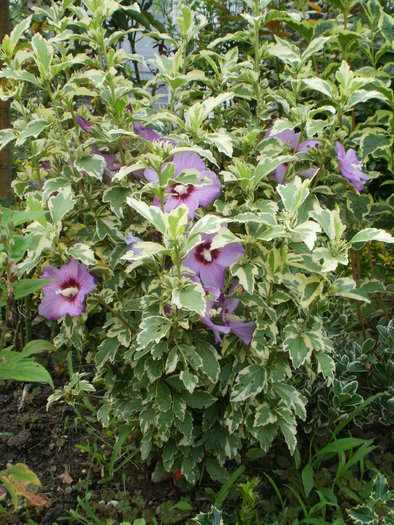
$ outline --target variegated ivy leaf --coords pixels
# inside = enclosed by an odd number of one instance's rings
[[[231,266],[230,271],[233,276],[238,278],[239,282],[243,287],[249,294],[253,294],[255,281],[255,276],[257,276],[258,272],[257,268],[253,264],[249,263],[244,264],[236,263]]]
[[[340,241],[346,228],[342,222],[340,216],[339,208],[337,207],[333,210],[322,209],[319,204],[315,203],[313,211],[309,213],[310,217],[319,223],[323,230],[329,238],[332,243]]]
[[[281,155],[274,158],[263,156],[259,156],[259,162],[254,171],[251,178],[250,183],[251,189],[255,189],[261,180],[265,179],[268,175],[280,165],[282,164],[291,162],[297,159],[297,157],[293,155]]]
[[[67,185],[67,186],[59,190],[57,195],[49,198],[48,202],[48,206],[52,219],[55,224],[61,221],[66,214],[73,209],[75,202],[72,193],[71,185]]]
[[[185,370],[180,372],[179,377],[183,383],[187,391],[192,395],[195,389],[198,385],[198,377],[190,372],[189,370]]]
[[[391,235],[383,230],[378,229],[374,228],[367,228],[357,233],[349,242],[349,245],[352,245],[358,243],[366,242],[374,240],[386,243],[393,243],[394,239]]]
[[[224,153],[227,157],[231,158],[233,154],[232,140],[229,134],[222,132],[213,133],[205,134],[203,138],[204,142],[207,142],[208,144],[212,144],[216,147],[219,152]]]
[[[328,387],[333,383],[334,377],[335,367],[335,363],[333,359],[328,355],[322,352],[313,352],[317,360],[318,366],[318,373],[321,373],[326,380]]]
[[[298,293],[301,307],[306,308],[315,300],[321,296],[323,291],[324,283],[320,276],[316,275],[306,276],[300,273],[298,273],[292,278],[296,284]]]
[[[327,294],[338,296],[359,300],[369,303],[371,302],[368,298],[368,293],[362,289],[358,288],[354,280],[347,277],[336,279],[332,285]]]
[[[36,33],[31,41],[32,46],[34,55],[34,59],[40,72],[41,77],[44,79],[51,77],[51,65],[53,57],[54,51],[52,46],[42,37],[40,33]]]
[[[93,250],[89,246],[83,243],[79,243],[68,249],[67,254],[77,259],[86,265],[93,265],[97,263]]]
[[[84,174],[85,173],[90,176],[101,181],[105,166],[106,165],[105,160],[102,156],[96,155],[89,155],[75,160],[74,164],[76,169],[80,172]]]
[[[202,340],[197,340],[197,351],[202,360],[203,365],[202,370],[215,385],[219,378],[220,371],[220,367],[219,362],[220,357],[215,348],[211,344],[207,342]]]
[[[211,234],[215,233],[219,231],[220,225],[226,220],[214,215],[210,215],[208,214],[199,220],[192,228],[189,233],[189,240],[201,234]]]
[[[180,309],[184,309],[195,312],[201,316],[204,316],[206,308],[205,296],[205,292],[201,284],[197,283],[189,283],[180,288],[174,289],[172,293],[172,302]]]
[[[159,208],[155,206],[150,206],[143,202],[136,199],[132,197],[127,197],[126,201],[128,205],[134,209],[138,213],[150,222],[160,233],[165,234],[166,228],[163,212]]]
[[[123,205],[126,201],[127,197],[131,195],[131,191],[129,188],[118,186],[112,186],[104,192],[103,197],[103,202],[108,202],[110,206],[112,212],[119,218],[123,218]]]
[[[4,148],[11,142],[16,138],[12,129],[3,129],[1,130],[0,131],[0,151]]]
[[[296,421],[293,415],[289,409],[285,407],[279,407],[273,410],[276,414],[278,419],[278,423],[287,445],[291,453],[294,454],[296,446],[297,441],[296,440]]]
[[[307,361],[310,361],[310,357],[313,350],[313,346],[309,338],[305,333],[301,332],[299,324],[293,322],[285,328],[284,332],[286,336],[283,342],[283,350],[288,352],[294,368],[298,368]]]
[[[226,228],[221,228],[212,240],[210,249],[218,249],[223,247],[229,244],[237,242],[239,243],[240,239],[236,236],[229,230]]]
[[[264,403],[257,408],[255,415],[254,426],[257,427],[264,426],[276,423],[277,419],[277,415],[272,411],[268,403]]]
[[[201,357],[192,346],[184,344],[180,344],[177,348],[187,364],[192,368],[197,371],[199,369],[203,367],[203,361]]]
[[[314,245],[317,239],[317,235],[321,230],[320,226],[316,222],[310,221],[306,221],[301,224],[297,225],[292,231],[296,241],[297,241],[297,237],[301,239],[309,249],[309,250],[313,250]]]
[[[274,382],[271,387],[274,392],[278,395],[279,399],[283,402],[303,420],[307,419],[306,418],[306,408],[307,398],[304,396],[294,387],[292,385],[281,382]]]
[[[287,210],[291,212],[295,212],[303,203],[309,194],[309,190],[310,180],[306,179],[302,180],[298,175],[291,183],[284,185],[277,185],[277,191],[279,194],[284,206]]]
[[[338,264],[347,265],[348,263],[348,256],[346,250],[342,250],[340,253],[334,254],[334,250],[329,248],[319,247],[314,250],[313,254],[317,260],[322,260],[321,272],[326,273],[334,271],[337,268]]]
[[[182,237],[186,226],[188,222],[188,213],[189,211],[186,205],[182,204],[170,212],[164,215],[164,220],[166,228],[166,237],[171,240],[174,241]]]
[[[50,126],[49,121],[36,119],[29,122],[25,129],[20,133],[15,145],[18,146],[22,145],[28,138],[37,138],[44,130]]]
[[[162,338],[165,337],[172,325],[170,320],[165,317],[159,316],[148,316],[144,317],[140,325],[140,331],[137,336],[137,343],[140,349],[144,349],[148,344],[152,342],[159,343]]]
[[[239,372],[234,386],[231,393],[231,402],[239,402],[244,401],[250,397],[259,394],[265,387],[267,383],[267,370],[263,367],[256,364],[252,364],[244,368]]]
[[[280,38],[275,35],[276,44],[271,44],[269,48],[269,53],[273,56],[278,58],[282,61],[291,66],[293,65],[299,65],[301,61],[300,53],[298,47],[286,40]]]

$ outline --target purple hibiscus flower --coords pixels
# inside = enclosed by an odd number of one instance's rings
[[[339,163],[340,168],[343,176],[351,182],[355,187],[359,191],[363,191],[364,185],[368,179],[367,175],[362,171],[362,166],[356,155],[355,149],[350,149],[346,152],[345,148],[341,143],[337,141],[336,143],[335,150]]]
[[[91,131],[92,127],[92,123],[91,123],[87,120],[81,116],[77,116],[77,121],[79,125],[84,132],[88,133]]]
[[[159,132],[157,132],[151,128],[143,125],[141,122],[134,122],[133,126],[134,130],[135,133],[141,137],[141,138],[150,142],[159,141],[164,140]]]
[[[205,287],[213,287],[219,290],[223,287],[225,278],[225,270],[241,258],[245,252],[241,244],[237,242],[228,244],[222,248],[210,249],[214,235],[203,234],[201,243],[191,250],[183,262],[184,266],[191,269],[199,276],[202,283]]]
[[[136,255],[137,255],[143,251],[141,248],[135,248],[135,246],[143,241],[142,239],[136,236],[134,236],[132,232],[128,232],[124,238],[125,244],[126,242],[126,250],[124,251],[131,251]],[[131,256],[128,260],[132,261],[134,260]]]
[[[72,258],[70,262],[64,265],[59,269],[52,266],[47,266],[43,268],[43,272],[41,278],[54,280],[53,282],[42,287],[44,296],[39,306],[38,310],[40,315],[50,320],[56,320],[66,314],[73,316],[78,316],[84,311],[84,299],[86,295],[92,291],[96,286],[94,278],[83,264]]]
[[[205,163],[196,153],[189,152],[175,154],[172,161],[175,166],[174,183],[167,188],[165,198],[164,211],[169,212],[182,204],[186,205],[189,211],[189,218],[193,219],[195,212],[199,206],[206,206],[211,203],[219,196],[221,188],[220,182],[217,176],[214,172],[206,170]],[[202,186],[196,186],[192,184],[185,185],[176,183],[176,178],[182,171],[188,169],[194,169],[200,173],[199,180],[206,178],[210,180],[212,184],[205,184]],[[144,174],[145,178],[150,182],[158,181],[158,175],[153,169],[145,169]],[[153,204],[159,206],[159,202],[156,197]]]
[[[246,345],[250,344],[252,338],[255,322],[247,322],[243,321],[233,313],[239,305],[239,300],[231,297],[238,283],[234,281],[227,294],[221,293],[218,291],[212,293],[212,287],[208,290],[215,300],[207,301],[206,315],[200,318],[203,323],[211,329],[214,333],[216,343],[221,342],[221,333],[227,333],[231,332],[238,336]],[[211,318],[220,317],[224,326],[215,324]]]
[[[266,132],[265,138],[274,137],[280,140],[284,144],[290,144],[292,152],[306,152],[311,147],[318,147],[321,143],[316,140],[307,140],[299,143],[301,132],[296,133],[291,130],[286,130],[272,135],[272,127]],[[284,181],[287,168],[287,163],[283,163],[275,169],[275,177],[278,184],[280,184]],[[308,178],[312,178],[318,169],[312,167],[300,173],[301,176]]]

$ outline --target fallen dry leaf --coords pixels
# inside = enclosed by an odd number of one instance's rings
[[[59,475],[58,478],[60,479],[63,484],[70,485],[73,481],[73,479],[70,474],[69,469],[67,465],[65,465],[65,469],[63,474]]]

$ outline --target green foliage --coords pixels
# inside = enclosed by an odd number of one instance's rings
[[[359,196],[353,170],[366,171],[370,187],[392,175],[392,123],[388,41],[390,17],[372,1],[362,3],[368,21],[361,20],[355,2],[330,2],[342,13],[339,22],[322,18],[312,24],[306,2],[297,2],[293,12],[280,2],[249,2],[230,30],[207,43],[203,33],[212,18],[182,5],[171,37],[138,6],[110,0],[72,2],[64,0],[48,7],[36,7],[33,18],[22,21],[2,43],[1,99],[12,100],[13,128],[0,133],[0,147],[15,142],[19,157],[14,188],[21,212],[3,211],[5,224],[24,225],[19,239],[1,243],[2,263],[7,275],[6,293],[17,300],[38,291],[42,265],[62,266],[74,256],[96,276],[97,287],[86,299],[86,306],[80,317],[64,316],[51,326],[55,347],[74,348],[96,367],[92,378],[70,370],[70,383],[50,396],[49,404],[61,400],[71,404],[95,391],[105,391],[97,416],[105,427],[116,420],[121,426],[111,471],[129,428],[137,430],[142,460],[155,461],[157,473],[181,471],[189,484],[196,484],[203,470],[220,483],[233,480],[226,468],[230,461],[237,463],[250,448],[266,454],[276,439],[283,440],[297,461],[297,425],[307,420],[307,405],[318,388],[332,395],[332,406],[337,418],[352,412],[363,400],[353,379],[334,376],[342,364],[333,341],[333,314],[340,305],[352,305],[365,336],[374,328],[376,317],[386,313],[384,289],[371,266],[371,274],[359,275],[357,263],[370,244],[394,242],[378,223],[382,205],[378,196]],[[336,482],[371,450],[372,444],[338,439],[298,467],[300,482],[287,488],[303,509],[308,498],[319,497],[319,503],[304,513],[307,521],[335,504],[331,493],[321,496],[314,485],[319,464],[340,450]],[[138,69],[146,64],[144,58],[117,45],[138,27],[151,28],[150,36],[170,49],[150,61],[154,77],[141,85]],[[224,285],[209,286],[189,269],[187,262],[204,241],[212,244],[202,254],[204,264],[238,246],[240,258],[222,266]],[[212,171],[220,178],[221,196],[191,212],[187,192],[207,189]],[[343,160],[334,153],[337,141],[356,151],[364,166]],[[201,172],[193,163],[176,171],[178,158],[194,159],[206,166]],[[248,487],[244,513],[253,512],[252,490]],[[375,310],[372,326],[366,329],[364,315],[369,307]],[[24,285],[12,285],[10,260]],[[33,31],[31,21],[46,18],[45,30]],[[278,133],[292,130],[295,144],[279,138]],[[159,96],[157,86],[166,86],[168,105]],[[214,509],[206,520],[220,521],[220,512]],[[0,306],[8,323],[10,309],[3,301]],[[140,236],[131,245],[123,239],[129,234]],[[226,299],[238,309],[226,312]],[[330,416],[317,407],[317,419]],[[126,19],[130,24],[111,30]],[[300,147],[310,140],[313,147]]]

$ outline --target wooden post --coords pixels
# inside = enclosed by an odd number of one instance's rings
[[[7,147],[0,151],[0,200],[11,198],[11,162],[10,147]],[[4,36],[8,33],[9,17],[9,0],[0,0],[0,41],[2,42]],[[0,129],[5,129],[10,127],[10,113],[8,101],[0,101]],[[0,61],[0,68],[2,65]]]

